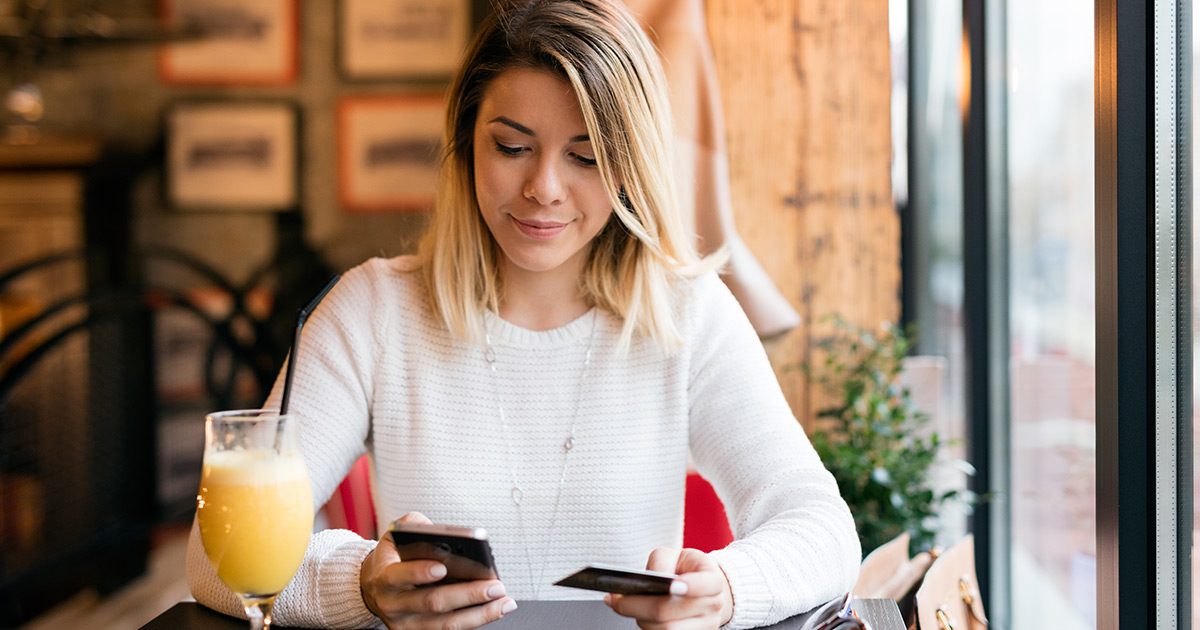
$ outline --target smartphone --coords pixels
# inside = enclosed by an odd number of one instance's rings
[[[420,559],[437,560],[447,567],[447,576],[434,584],[438,585],[458,582],[499,578],[485,529],[435,524],[425,524],[393,522],[389,529],[389,534],[402,560]]]
[[[633,570],[603,565],[591,565],[558,581],[555,585],[627,595],[668,595],[672,581],[680,577],[674,574],[644,570]]]

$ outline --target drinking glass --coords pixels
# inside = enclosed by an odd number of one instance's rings
[[[273,601],[294,575],[305,553],[313,524],[314,511],[310,485],[301,451],[296,418],[273,410],[259,409],[215,412],[206,416],[205,447],[197,513],[204,548],[219,577],[241,600],[253,630],[270,628]]]

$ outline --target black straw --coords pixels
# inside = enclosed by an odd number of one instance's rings
[[[304,307],[299,310],[297,318],[297,324],[291,354],[288,361],[280,410],[281,416],[287,412],[294,369],[297,356],[302,329],[309,315],[314,311],[318,304],[330,291],[340,279],[340,275],[335,275],[319,293]]]

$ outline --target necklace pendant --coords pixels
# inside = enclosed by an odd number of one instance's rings
[[[495,364],[497,359],[495,350],[491,344],[489,337],[484,356],[485,359],[490,368],[494,371],[495,369]]]
[[[515,505],[520,506],[524,495],[523,491],[519,485],[513,485],[510,494],[512,500]]]
[[[565,452],[569,452],[575,447],[576,443],[576,438],[570,435],[564,443],[563,446]]]

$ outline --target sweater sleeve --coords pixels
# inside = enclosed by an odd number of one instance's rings
[[[294,578],[277,598],[272,615],[273,625],[286,627],[325,628],[370,628],[383,627],[382,622],[365,607],[359,584],[359,574],[362,561],[375,548],[376,541],[365,540],[349,530],[327,530],[313,534],[311,538],[303,561]],[[247,617],[237,596],[222,583],[204,552],[198,526],[194,521],[187,550],[186,567],[189,588],[198,602],[217,611],[242,618]]]
[[[712,553],[730,581],[735,609],[728,628],[749,628],[767,625],[810,609],[851,589],[858,574],[861,550],[851,515],[832,475],[825,468],[787,404],[760,342],[736,301],[714,273],[694,282],[689,378],[690,432],[689,443],[698,471],[711,482],[725,506],[736,540],[725,548]]]
[[[383,261],[373,261],[348,272],[311,315],[304,328],[300,346],[288,360],[297,359],[288,412],[299,417],[303,450],[312,488],[315,510],[326,502],[358,457],[365,453],[370,424],[370,407],[379,337],[388,329],[387,313],[378,307],[378,273]],[[361,628],[381,623],[363,603],[359,583],[360,565],[377,543],[345,530],[327,530],[313,534],[299,570],[275,602],[274,621],[281,626]],[[198,526],[194,526],[189,540],[187,570],[189,586],[197,602],[226,613],[245,616],[237,599],[220,581],[204,553]],[[279,408],[285,365],[264,407]]]

